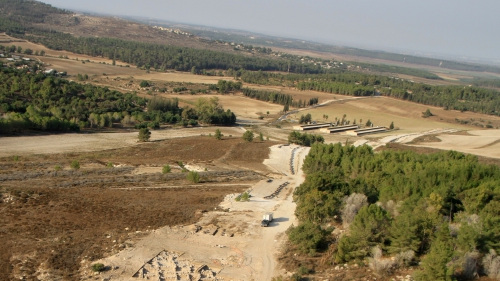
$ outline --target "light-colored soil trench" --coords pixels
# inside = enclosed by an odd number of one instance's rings
[[[269,167],[272,181],[264,180],[257,183],[250,189],[251,198],[249,202],[235,202],[235,194],[228,195],[217,210],[206,212],[197,224],[188,226],[165,227],[151,231],[145,236],[135,241],[129,241],[130,246],[115,255],[99,261],[109,268],[95,277],[90,270],[83,270],[81,275],[109,280],[138,280],[142,279],[155,280],[271,280],[273,276],[283,274],[277,266],[277,254],[286,239],[285,231],[293,224],[298,225],[294,213],[296,204],[292,202],[292,193],[295,187],[303,183],[304,177],[300,168],[310,148],[294,146],[272,146],[269,158],[263,162]],[[264,212],[274,212],[274,221],[267,227],[260,227]],[[285,185],[276,197],[269,199],[263,198],[274,193],[280,185]]]

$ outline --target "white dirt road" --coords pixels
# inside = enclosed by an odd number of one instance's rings
[[[221,210],[205,213],[197,224],[189,226],[167,227],[151,231],[144,237],[127,243],[134,244],[116,254],[100,261],[112,269],[101,274],[99,278],[110,280],[136,280],[142,278],[152,280],[166,280],[165,276],[179,280],[271,280],[273,276],[283,274],[278,267],[276,256],[286,238],[285,231],[293,224],[298,225],[295,216],[295,204],[292,200],[292,193],[295,187],[303,182],[304,177],[300,167],[310,148],[292,146],[272,146],[269,159],[263,161],[269,168],[271,181],[263,180],[253,185],[249,190],[251,197],[249,202],[235,202],[235,195],[228,195],[220,205]],[[274,212],[274,220],[269,227],[261,227],[260,223],[265,212]],[[264,199],[275,191],[278,187],[286,182],[290,183],[273,199]],[[93,275],[89,270],[85,270],[82,275]],[[290,173],[292,164],[297,174]],[[295,155],[291,164],[292,151]],[[214,273],[216,279],[211,279]]]

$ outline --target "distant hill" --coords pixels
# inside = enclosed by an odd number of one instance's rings
[[[195,36],[159,30],[148,25],[116,17],[106,16],[96,16],[64,10],[52,6],[41,2],[28,0],[0,0],[0,31],[11,31],[25,32],[32,28],[42,29],[69,33],[77,37],[105,37],[149,43],[164,44],[174,46],[213,50],[229,52],[233,52],[232,48],[224,45],[205,41]]]
[[[357,48],[341,46],[336,46],[314,42],[298,39],[278,37],[238,30],[225,29],[202,26],[173,23],[172,22],[134,17],[129,17],[130,20],[175,28],[181,28],[196,36],[212,40],[219,40],[229,42],[242,43],[248,45],[258,45],[270,47],[276,47],[324,52],[341,55],[346,55],[378,59],[397,62],[405,62],[410,64],[414,64],[444,68],[456,70],[500,73],[500,67],[497,66],[434,58],[395,53],[375,50],[368,50]]]
[[[303,50],[384,60],[388,62],[407,62],[409,67],[416,67],[412,64],[467,71],[500,73],[500,67],[424,57],[330,45],[295,39],[270,36],[244,31],[174,23],[166,21],[134,17],[121,18],[112,16],[99,16],[81,13],[77,13],[55,7],[41,2],[29,0],[0,0],[0,31],[15,33],[30,33],[33,29],[68,33],[76,37],[105,37],[145,43],[153,43],[179,47],[184,47],[230,53],[246,56],[265,57],[275,59],[274,57],[258,52],[249,53],[236,50],[230,43],[277,48]]]

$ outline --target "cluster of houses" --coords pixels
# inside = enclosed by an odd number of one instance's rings
[[[6,58],[6,61],[9,62],[26,61],[28,62],[32,60],[31,58],[23,57],[19,55],[12,55],[9,57],[7,57],[7,55],[3,53],[0,53],[0,58]]]
[[[153,28],[172,33],[178,34],[180,35],[191,36],[193,35],[187,32],[182,31],[178,29],[167,28],[159,26],[153,26]]]
[[[0,58],[4,58],[5,60],[8,64],[4,65],[4,67],[13,67],[17,69],[26,69],[30,72],[43,73],[47,75],[61,76],[65,76],[68,74],[65,72],[60,72],[54,69],[47,69],[43,70],[35,68],[36,61],[31,58],[20,56],[22,55],[11,55],[3,53],[0,53]]]

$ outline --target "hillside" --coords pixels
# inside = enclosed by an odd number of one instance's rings
[[[295,53],[302,57],[307,56],[330,59],[334,57],[338,60],[359,60],[363,62],[394,64],[410,68],[435,67],[433,68],[473,72],[480,76],[484,72],[500,74],[500,67],[466,62],[462,62],[379,51],[324,44],[296,39],[276,37],[244,31],[172,23],[164,21],[132,17],[125,17],[97,16],[67,11],[37,1],[25,0],[1,0],[0,5],[0,21],[8,20],[21,24],[25,32],[27,27],[71,34],[77,37],[88,37],[111,38],[166,45],[241,54],[262,57],[271,57],[259,52],[241,52],[230,44],[242,44],[250,46],[258,46],[275,49],[287,53]]]
[[[114,17],[104,17],[94,16],[63,10],[37,1],[19,0],[0,0],[0,16],[2,21],[8,20],[19,24],[27,29],[31,27],[38,29],[68,33],[78,37],[105,37],[129,40],[141,42],[164,44],[174,46],[233,52],[231,48],[218,43],[204,41],[195,36],[160,30],[147,25]]]

